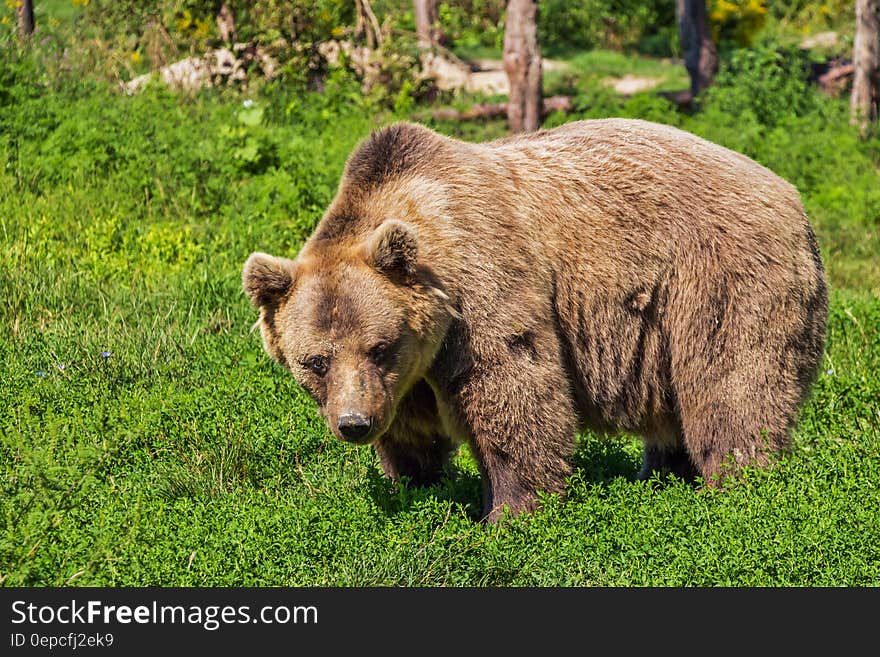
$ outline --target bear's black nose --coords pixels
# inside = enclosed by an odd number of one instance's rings
[[[371,419],[356,413],[344,413],[339,417],[338,426],[339,432],[347,441],[358,442],[364,439],[371,429]]]

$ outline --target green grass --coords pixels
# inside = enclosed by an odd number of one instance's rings
[[[359,100],[356,84],[334,77],[321,97],[270,88],[248,109],[235,94],[206,94],[187,100],[156,90],[131,98],[88,83],[49,90],[23,62],[10,59],[0,82],[0,480],[0,576],[4,585],[710,585],[759,586],[880,585],[880,300],[877,143],[859,144],[846,122],[844,105],[822,101],[762,119],[744,72],[693,116],[680,114],[649,93],[626,101],[585,84],[575,117],[617,114],[667,120],[748,153],[797,183],[817,227],[832,284],[828,347],[820,376],[794,435],[793,451],[770,471],[752,471],[724,492],[698,491],[681,483],[635,482],[641,453],[635,439],[581,436],[567,499],[548,498],[542,511],[491,528],[473,522],[481,504],[478,471],[466,449],[455,460],[456,475],[431,489],[401,489],[384,480],[372,451],[345,446],[331,437],[304,392],[262,352],[252,310],[240,289],[240,267],[252,249],[293,255],[331,197],[348,151],[373,127],[395,117]],[[498,124],[435,124],[441,129],[475,139],[502,132]],[[753,105],[727,118],[744,96]]]
[[[74,20],[81,12],[82,8],[70,0],[42,0],[39,2],[35,3],[35,20],[37,25],[41,25],[42,20],[55,21],[60,24],[67,24]]]
[[[612,51],[596,50],[576,53],[564,60],[568,64],[567,71],[549,70],[544,73],[544,82],[545,90],[548,95],[563,94],[575,94],[587,90],[608,79],[619,78],[626,76],[651,79],[657,82],[656,91],[678,91],[689,88],[690,83],[685,70],[681,64],[667,60],[636,56]]]

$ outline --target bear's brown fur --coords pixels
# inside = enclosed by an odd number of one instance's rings
[[[353,442],[373,444],[387,476],[427,483],[437,480],[458,443],[469,442],[484,478],[484,516],[492,522],[506,507],[514,513],[535,507],[538,491],[562,492],[577,429],[624,430],[645,437],[644,478],[658,470],[717,484],[727,464],[761,464],[789,443],[789,431],[821,360],[827,310],[826,284],[819,249],[794,187],[746,157],[673,128],[636,120],[609,119],[571,123],[555,129],[478,144],[461,142],[409,123],[396,124],[374,133],[350,156],[336,198],[294,261],[254,252],[243,267],[244,288],[261,311],[260,326],[266,352],[287,368],[314,397],[334,434]]]

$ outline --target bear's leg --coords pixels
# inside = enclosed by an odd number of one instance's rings
[[[538,502],[538,492],[561,493],[571,470],[569,459],[574,450],[576,418],[570,393],[570,386],[557,361],[551,357],[544,361],[537,356],[542,353],[538,348],[533,354],[504,363],[495,363],[477,370],[480,374],[471,378],[460,392],[461,414],[465,419],[472,449],[483,476],[483,518],[491,523],[502,517],[506,510],[513,514],[534,509]]]
[[[821,357],[820,333],[816,328],[816,318],[822,314],[824,296],[822,288],[811,290],[796,280],[770,283],[763,277],[741,270],[722,279],[702,278],[676,283],[671,299],[666,325],[670,338],[670,377],[677,404],[683,443],[706,486],[721,487],[725,478],[742,465],[763,466],[789,445],[789,434],[810,379]]]
[[[762,466],[767,464],[772,454],[780,452],[788,443],[787,421],[769,412],[764,414],[754,407],[747,410],[730,406],[719,398],[719,402],[706,404],[691,410],[683,411],[682,423],[684,428],[685,444],[698,474],[706,485],[719,488],[727,475],[731,474],[737,467],[747,465]]]
[[[430,485],[439,482],[459,444],[442,433],[435,396],[430,386],[423,380],[416,383],[399,404],[394,421],[386,433],[375,442],[374,446],[385,474],[393,480],[408,479],[411,484],[418,486]]]
[[[428,486],[438,482],[442,478],[457,447],[455,442],[438,433],[415,435],[411,433],[405,436],[397,435],[393,431],[381,437],[374,445],[385,475],[396,481],[406,478],[413,486]]]
[[[670,474],[689,482],[693,481],[698,474],[689,454],[683,445],[675,447],[664,447],[653,445],[645,445],[643,467],[638,474],[638,480],[649,480],[654,473],[659,473],[662,478]]]
[[[786,366],[786,359],[775,356],[772,347],[762,354],[755,344],[748,350],[738,345],[727,353],[716,352],[714,360],[691,359],[685,376],[675,377],[683,443],[689,454],[698,474],[706,485],[719,488],[727,476],[740,466],[765,466],[773,455],[783,450],[789,443],[789,429],[796,415],[800,397],[795,373]]]

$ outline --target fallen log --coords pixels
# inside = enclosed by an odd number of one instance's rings
[[[457,110],[453,108],[443,108],[433,111],[432,118],[439,120],[464,120],[498,118],[507,117],[507,103],[479,103],[464,110]],[[542,112],[543,117],[555,111],[570,112],[573,108],[573,103],[571,97],[565,96],[556,96],[543,99]]]
[[[852,63],[834,66],[825,73],[821,75],[817,78],[817,83],[821,91],[830,96],[835,97],[840,95],[851,82],[855,69]]]

